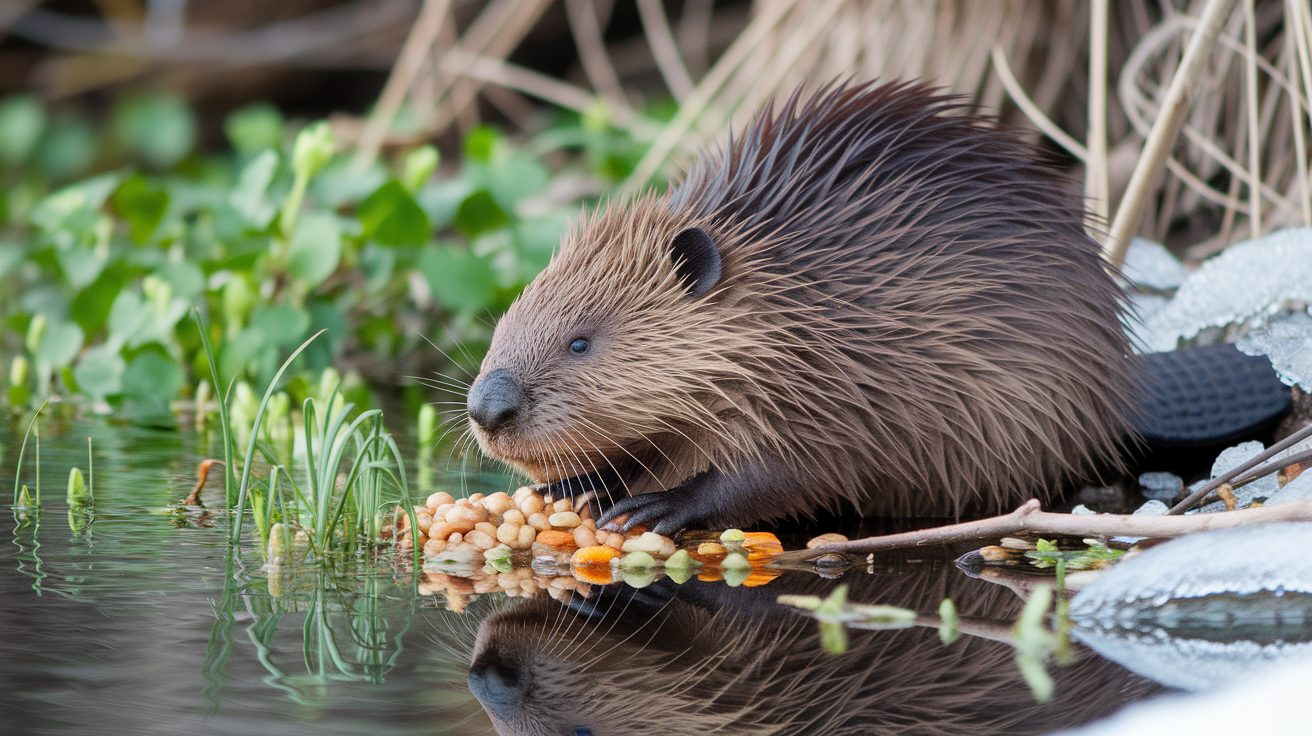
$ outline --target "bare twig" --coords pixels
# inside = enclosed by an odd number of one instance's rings
[[[448,16],[450,0],[425,0],[414,26],[407,38],[395,66],[391,72],[373,112],[365,126],[357,144],[354,166],[358,169],[364,169],[376,158],[389,126],[413,84],[441,31],[444,19]]]
[[[1087,148],[1049,118],[1030,98],[1014,75],[1001,45],[994,45],[991,52],[993,66],[1006,91],[1016,105],[1039,130],[1065,149],[1073,156],[1082,161],[1088,161],[1089,153]]]
[[[1190,40],[1165,96],[1161,112],[1149,135],[1112,223],[1103,252],[1113,268],[1119,268],[1134,234],[1151,199],[1150,195],[1159,180],[1163,165],[1181,129],[1196,84],[1204,69],[1208,53],[1237,0],[1207,0],[1198,28]]]
[[[604,38],[600,11],[595,0],[566,0],[565,7],[570,28],[584,73],[594,89],[605,99],[613,104],[625,104],[625,92],[607,51]]]
[[[692,91],[694,84],[688,70],[684,65],[679,49],[673,37],[661,0],[638,0],[638,8],[649,45],[658,69],[671,95],[678,101],[685,99]]]
[[[1009,514],[918,531],[886,535],[824,545],[813,549],[785,552],[775,558],[781,561],[796,561],[833,553],[865,553],[993,539],[1023,533],[1086,537],[1131,536],[1153,538],[1174,537],[1198,532],[1281,521],[1312,521],[1312,500],[1271,507],[1250,508],[1236,511],[1185,516],[1143,516],[1112,514],[1078,515],[1042,511],[1039,501],[1031,499]]]
[[[1262,187],[1261,164],[1261,143],[1262,135],[1259,129],[1259,117],[1257,61],[1259,56],[1256,44],[1256,17],[1253,0],[1244,0],[1243,8],[1245,20],[1245,40],[1248,52],[1245,56],[1245,74],[1248,121],[1247,135],[1249,154],[1249,164],[1248,168],[1251,210],[1252,231],[1256,234],[1262,234],[1262,218],[1261,195]]]
[[[683,139],[692,125],[711,103],[720,89],[738,67],[758,46],[779,21],[797,4],[797,0],[779,0],[765,5],[763,10],[739,36],[680,107],[678,112],[638,163],[625,185],[625,192],[630,194],[648,183]]]
[[[216,465],[223,466],[224,462],[221,460],[210,458],[202,461],[198,464],[197,473],[197,482],[193,489],[183,502],[183,505],[203,507],[204,505],[201,498],[201,493],[205,486],[209,474],[212,467]]]
[[[1108,0],[1094,0],[1090,6],[1091,23],[1090,38],[1088,117],[1085,200],[1093,216],[1094,228],[1090,228],[1090,232],[1103,228],[1110,218],[1110,197],[1108,167],[1107,121],[1107,56],[1108,34]]]

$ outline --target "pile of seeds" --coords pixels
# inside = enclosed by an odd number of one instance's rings
[[[424,506],[414,506],[414,527],[404,509],[397,509],[389,536],[395,535],[404,549],[418,543],[423,553],[425,576],[420,586],[421,594],[444,592],[448,609],[459,611],[480,594],[495,592],[530,598],[544,592],[563,601],[575,593],[586,594],[590,585],[603,585],[621,581],[637,588],[650,584],[661,574],[681,584],[695,575],[704,582],[722,580],[731,585],[763,585],[779,574],[764,564],[783,548],[774,534],[738,531],[684,533],[682,548],[671,538],[636,527],[626,533],[598,529],[586,500],[554,499],[526,486],[510,494],[502,492],[457,499],[442,491],[429,496]]]
[[[555,499],[524,486],[511,495],[501,491],[488,495],[478,493],[457,500],[444,491],[429,496],[425,505],[414,507],[417,532],[409,528],[409,516],[399,508],[395,518],[402,545],[420,544],[426,561],[450,565],[458,565],[511,558],[528,559],[548,558],[561,563],[606,564],[623,553],[640,548],[663,560],[676,550],[672,539],[639,530],[626,534],[598,529],[586,500]]]

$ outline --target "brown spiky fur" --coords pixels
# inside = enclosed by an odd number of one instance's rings
[[[546,482],[611,468],[630,495],[672,489],[663,504],[633,499],[617,507],[645,523],[674,515],[667,532],[690,523],[741,524],[851,503],[864,511],[890,515],[947,516],[1003,510],[1028,497],[1045,497],[1114,456],[1127,436],[1134,378],[1118,317],[1122,295],[1083,228],[1079,196],[1020,139],[923,84],[833,87],[762,113],[723,149],[703,156],[670,192],[604,208],[575,226],[550,264],[524,292],[498,325],[482,373],[506,367],[524,390],[526,404],[511,426],[492,434],[474,428],[485,451]],[[668,251],[674,235],[692,226],[708,232],[723,260],[723,276],[708,294],[692,298]],[[578,335],[593,340],[589,354],[573,357],[565,347]]]

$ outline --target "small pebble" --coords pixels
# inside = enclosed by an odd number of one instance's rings
[[[667,573],[673,570],[690,570],[698,564],[685,549],[679,549],[666,559],[665,566]]]
[[[618,557],[620,553],[613,548],[606,546],[592,546],[588,547],[582,547],[575,551],[571,559],[571,564],[575,566],[608,566],[612,560]]]
[[[571,532],[555,530],[546,530],[539,532],[536,536],[536,542],[550,547],[559,548],[575,548],[574,536]]]
[[[656,565],[656,560],[649,553],[642,551],[636,551],[625,554],[620,560],[620,565],[621,569],[626,569],[649,568]],[[744,557],[744,563],[746,562]]]
[[[633,552],[645,552],[657,558],[665,558],[675,552],[675,546],[673,540],[653,532],[643,532],[640,536],[624,540],[620,550],[626,553]]]
[[[745,535],[743,531],[738,529],[727,529],[720,534],[720,543],[727,545],[741,544],[745,540]]]
[[[827,553],[816,558],[814,561],[815,567],[823,569],[831,569],[847,567],[851,565],[851,561],[845,555],[834,553]]]
[[[1138,479],[1141,491],[1145,498],[1170,503],[1179,497],[1184,487],[1184,481],[1177,475],[1166,472],[1148,472],[1140,475]]]
[[[725,570],[742,569],[750,569],[751,565],[746,556],[738,552],[730,552],[720,563],[721,568]]]
[[[1307,501],[1312,501],[1312,471],[1305,470],[1278,491],[1266,502],[1265,506],[1278,506],[1286,504]]]
[[[697,546],[697,555],[705,557],[720,557],[728,553],[727,548],[723,545],[716,542],[703,542]]]
[[[564,529],[572,529],[579,526],[582,522],[581,517],[576,513],[572,511],[558,511],[550,516],[548,520],[551,526]]]
[[[825,533],[817,536],[809,540],[805,545],[807,549],[814,549],[824,545],[839,543],[849,541],[846,536],[838,533]]]

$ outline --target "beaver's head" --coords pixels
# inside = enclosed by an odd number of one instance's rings
[[[570,232],[552,262],[524,291],[497,325],[489,350],[467,398],[470,425],[484,451],[542,482],[576,477],[625,463],[621,476],[646,475],[668,484],[697,462],[683,446],[722,429],[717,418],[727,379],[740,372],[733,357],[736,340],[748,347],[746,338],[726,333],[732,301],[734,261],[722,245],[724,237],[711,224],[674,216],[663,201],[648,198],[595,215]]]

